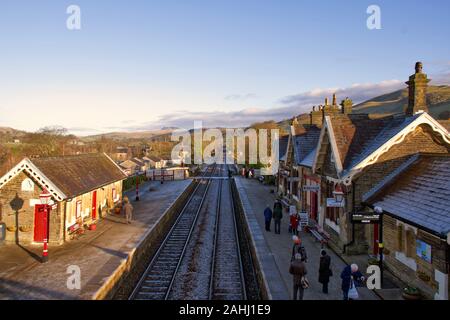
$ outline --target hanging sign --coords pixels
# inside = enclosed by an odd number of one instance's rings
[[[307,185],[303,186],[303,191],[306,192],[319,192],[320,190],[320,186],[318,185]]]
[[[380,215],[375,213],[362,212],[360,213],[356,213],[352,214],[352,223],[367,224],[375,224],[380,222]]]
[[[342,208],[346,207],[345,206],[345,199],[339,202],[334,199],[336,198],[327,198],[327,207]]]

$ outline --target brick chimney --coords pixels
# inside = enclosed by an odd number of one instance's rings
[[[336,93],[333,94],[332,102],[332,106],[337,106],[337,100]]]
[[[343,99],[340,105],[341,105],[341,110],[343,114],[348,114],[352,113],[352,111],[353,101],[347,97],[344,101]]]
[[[422,72],[423,65],[421,62],[417,62],[415,66],[415,74],[411,75],[406,83],[408,85],[409,93],[408,105],[405,112],[406,116],[411,116],[420,111],[428,112],[427,101],[426,97],[428,84],[431,80],[427,78],[427,75]]]
[[[322,124],[323,118],[323,114],[321,108],[321,106],[315,107],[317,106],[313,106],[313,108],[311,112],[310,113],[310,125],[314,125],[321,126]]]

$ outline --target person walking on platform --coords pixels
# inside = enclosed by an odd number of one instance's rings
[[[124,205],[123,208],[125,213],[126,221],[129,224],[131,224],[133,211],[133,206],[130,204],[129,199],[126,195],[123,200],[124,201]]]
[[[356,289],[357,285],[364,280],[362,273],[358,271],[358,265],[353,264],[351,265],[347,265],[344,269],[341,274],[342,284],[341,288],[343,292],[343,300],[353,300],[358,299],[358,293]]]
[[[294,235],[292,238],[293,240],[293,244],[291,260],[292,262],[295,258],[295,255],[299,253],[305,263],[306,261],[307,263],[307,253],[305,248],[303,245],[301,240],[298,236]]]
[[[271,226],[272,214],[273,216],[272,211],[269,204],[266,207],[265,211],[264,209],[265,226],[265,230],[269,232],[271,231],[270,228]]]
[[[298,231],[299,217],[297,213],[295,212],[290,215],[290,229],[293,235],[298,235]]]
[[[330,267],[331,263],[331,257],[327,254],[325,250],[321,250],[321,254],[319,268],[319,281],[322,285],[322,291],[324,294],[328,294],[328,286],[329,280],[332,275],[332,271]]]
[[[294,259],[291,263],[289,271],[293,276],[293,300],[303,300],[304,291],[309,285],[306,276],[307,272],[305,264],[303,259],[300,254],[296,254]]]
[[[282,214],[283,216],[282,210],[282,206],[281,202],[277,199],[274,205],[273,212],[273,216],[275,228],[275,234],[280,234],[281,224]]]

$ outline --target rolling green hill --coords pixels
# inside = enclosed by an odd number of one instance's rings
[[[408,103],[408,89],[403,89],[374,98],[357,105],[353,109],[353,113],[387,114],[400,113],[404,111]],[[450,86],[428,86],[427,100],[430,114],[437,119],[445,120],[450,118]]]

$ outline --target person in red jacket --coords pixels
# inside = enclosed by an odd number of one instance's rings
[[[293,236],[294,235],[298,235],[298,230],[299,218],[297,213],[290,215],[290,224]]]

